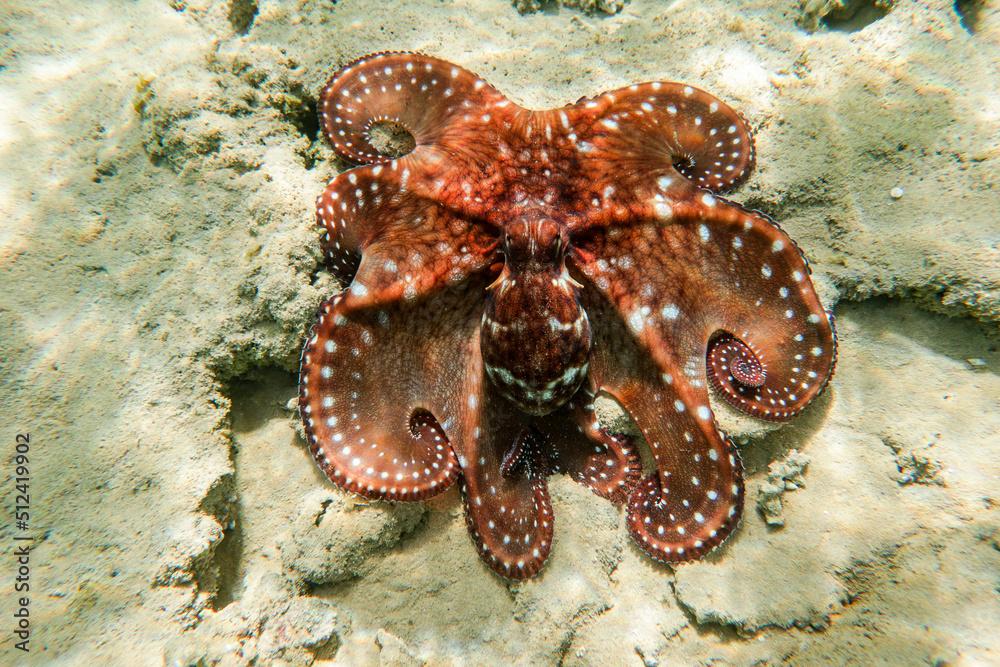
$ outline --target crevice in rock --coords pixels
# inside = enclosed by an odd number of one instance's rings
[[[862,4],[855,11],[842,14],[833,13],[822,20],[822,24],[832,30],[846,32],[857,32],[885,17],[888,13],[890,8],[880,3]]]
[[[591,17],[609,17],[619,13],[623,10],[625,4],[630,0],[512,0],[512,5],[520,14],[541,13],[555,15],[563,8],[576,9]]]
[[[222,538],[211,554],[210,579],[209,583],[214,592],[210,605],[215,610],[220,610],[233,601],[238,560],[242,549],[242,535],[239,522],[239,505],[234,475],[228,474],[221,478],[224,482],[214,486],[198,506],[199,511],[213,517],[222,527]],[[199,576],[199,588],[203,588],[201,578]],[[233,460],[232,445],[229,452]]]
[[[199,507],[200,511],[214,517],[223,527],[223,537],[212,554],[215,594],[209,606],[218,611],[239,600],[243,589],[243,580],[246,568],[243,517],[244,509],[239,490],[241,466],[247,463],[240,460],[239,443],[230,435],[230,459],[233,473],[228,476],[227,493],[224,499],[217,494],[208,494]],[[252,400],[261,382],[267,382],[276,374],[283,383],[287,383],[288,373],[271,367],[254,367],[248,369],[238,376],[223,381],[217,377],[221,393],[229,399],[229,423],[233,421],[234,409]],[[262,410],[245,410],[242,417],[260,415],[262,421],[269,416]]]
[[[239,501],[234,487],[232,500],[229,504],[229,518],[223,529],[223,537],[213,554],[212,560],[214,569],[216,573],[216,592],[210,604],[211,608],[218,611],[224,608],[236,600],[239,583],[240,562],[243,550],[243,538],[240,517]]]
[[[232,563],[234,554],[238,553],[242,541],[237,529],[238,521],[238,511],[234,476],[228,472],[215,481],[197,507],[198,511],[214,520],[221,528],[221,538],[210,540],[207,548],[191,560],[189,569],[196,589],[208,596],[208,606],[215,610],[221,609],[230,603],[233,598],[234,569]]]
[[[675,580],[670,580],[670,588],[678,607],[687,619],[691,627],[700,635],[712,635],[721,642],[743,641],[746,637],[736,626],[717,620],[700,620],[694,609],[684,601],[677,589]]]
[[[296,128],[300,133],[312,142],[316,141],[319,135],[318,99],[303,88],[296,86],[288,93],[298,99],[299,105],[282,110],[284,115]]]
[[[330,639],[323,643],[316,645],[310,649],[313,655],[315,660],[332,660],[336,657],[341,645],[341,640],[339,636],[334,634]]]
[[[252,27],[259,10],[256,0],[232,0],[229,7],[228,18],[233,28],[239,35],[247,35]]]
[[[979,28],[980,17],[985,4],[982,0],[955,0],[953,5],[959,19],[961,26],[971,35],[975,35]]]
[[[859,31],[886,16],[895,4],[895,0],[802,0],[802,14],[798,23],[808,30],[814,31],[822,26],[834,31],[851,32]]]

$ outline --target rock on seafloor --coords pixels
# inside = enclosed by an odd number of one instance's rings
[[[302,510],[292,527],[291,539],[281,545],[284,566],[291,573],[312,585],[337,583],[353,577],[364,576],[366,561],[398,543],[404,535],[414,529],[426,511],[421,503],[394,504],[363,501],[333,490],[319,489],[301,499]]]
[[[787,491],[793,491],[805,485],[804,472],[810,460],[808,456],[792,449],[784,459],[772,462],[769,466],[767,479],[758,490],[757,503],[757,509],[764,518],[768,526],[784,526],[782,495]]]
[[[17,664],[460,664],[472,661],[577,664],[988,664],[1000,662],[995,572],[1000,571],[998,364],[1000,289],[995,184],[1000,181],[1000,150],[996,136],[1000,12],[987,2],[798,3],[781,0],[711,0],[695,3],[630,0],[614,14],[551,6],[523,15],[509,2],[267,2],[207,0],[70,3],[12,1],[1,10],[0,237],[3,406],[11,443],[18,430],[32,433],[33,652]],[[344,167],[317,133],[316,98],[328,75],[350,60],[375,50],[422,50],[476,71],[526,106],[546,109],[639,80],[678,80],[712,91],[743,112],[757,134],[757,171],[735,197],[779,220],[810,260],[815,284],[840,325],[840,362],[829,392],[793,423],[777,428],[713,407],[746,461],[748,499],[782,482],[780,529],[749,510],[737,535],[704,561],[669,568],[650,562],[630,543],[621,512],[562,477],[550,481],[557,520],[551,560],[537,579],[513,586],[493,576],[470,548],[457,491],[419,506],[367,504],[333,490],[311,462],[286,405],[295,394],[298,353],[318,303],[340,287],[322,265],[312,211],[314,195]],[[598,410],[625,431],[633,428],[606,399]],[[810,461],[790,492],[792,450]],[[857,4],[850,20],[826,10]],[[0,588],[11,590],[11,570],[1,569]],[[9,562],[12,539],[0,545]]]

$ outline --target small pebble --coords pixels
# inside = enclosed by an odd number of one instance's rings
[[[894,199],[899,200],[904,194],[903,188],[897,186],[890,190],[890,196]]]

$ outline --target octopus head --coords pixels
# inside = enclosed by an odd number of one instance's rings
[[[540,267],[561,267],[569,242],[569,237],[565,226],[550,218],[540,214],[524,216],[510,223],[503,232],[503,249],[509,269]]]

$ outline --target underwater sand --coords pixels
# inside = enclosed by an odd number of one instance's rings
[[[851,19],[823,13],[842,3],[787,0],[630,1],[616,15],[555,6],[522,15],[506,0],[387,2],[379,0],[67,2],[13,0],[0,6],[0,399],[5,419],[4,513],[12,504],[14,434],[32,433],[32,652],[15,650],[9,620],[0,625],[0,663],[85,665],[706,664],[1000,664],[1000,377],[1000,192],[1000,8],[992,1],[899,0],[888,14],[866,5]],[[670,568],[647,559],[628,537],[622,511],[561,476],[549,480],[557,526],[553,552],[541,577],[516,585],[499,580],[481,563],[466,532],[457,488],[425,504],[391,506],[352,499],[324,480],[305,449],[293,409],[299,349],[318,303],[340,287],[322,266],[312,200],[343,165],[317,134],[315,99],[325,79],[342,63],[377,50],[421,50],[470,68],[524,106],[547,108],[642,80],[677,80],[700,86],[742,111],[757,133],[758,170],[732,198],[774,216],[806,252],[822,297],[837,315],[841,356],[830,390],[803,415],[778,429],[718,408],[723,427],[738,440],[747,468],[748,506],[740,531],[707,560]],[[0,588],[5,618],[12,612],[14,528],[6,515],[0,529]]]

